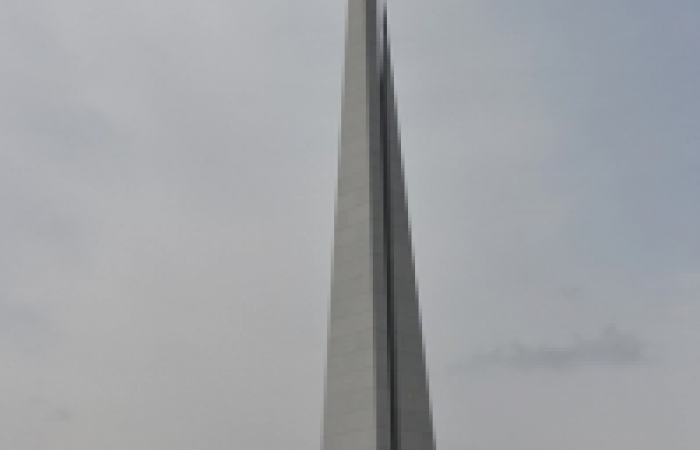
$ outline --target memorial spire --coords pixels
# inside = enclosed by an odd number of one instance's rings
[[[409,221],[406,199],[385,8],[381,0],[349,0],[343,92],[336,214],[323,432],[323,450],[435,450]]]

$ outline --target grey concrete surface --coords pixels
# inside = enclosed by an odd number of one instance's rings
[[[388,37],[384,36],[385,24],[383,3],[376,0],[349,0],[347,41],[342,114],[337,202],[323,432],[323,450],[433,450],[434,441],[408,213],[405,190]]]

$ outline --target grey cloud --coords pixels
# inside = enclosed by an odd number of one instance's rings
[[[72,421],[74,417],[72,411],[65,407],[57,407],[47,413],[45,417],[45,421],[52,423],[64,423]]]
[[[530,347],[516,343],[508,347],[499,348],[473,356],[461,369],[476,371],[513,370],[517,371],[530,370],[545,370],[562,371],[587,366],[601,366],[605,367],[637,365],[649,360],[646,348],[642,340],[631,334],[622,332],[612,326],[602,332],[600,336],[586,340],[579,340],[567,346],[550,346]]]
[[[18,302],[11,302],[0,300],[0,348],[7,347],[18,349],[23,352],[33,353],[45,347],[55,335],[55,331],[45,314],[40,310],[31,306]]]

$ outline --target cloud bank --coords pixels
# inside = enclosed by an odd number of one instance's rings
[[[587,366],[610,367],[635,365],[644,363],[649,360],[647,349],[642,340],[632,334],[624,333],[613,327],[609,327],[598,336],[592,339],[579,340],[566,346],[550,346],[530,347],[516,343],[508,347],[498,348],[474,355],[462,368],[471,371],[494,371],[511,370],[515,371],[532,370],[561,371],[575,369]]]

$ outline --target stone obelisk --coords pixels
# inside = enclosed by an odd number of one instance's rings
[[[386,12],[380,0],[349,0],[337,199],[323,434],[323,450],[431,450],[435,448],[432,425],[425,360],[402,164],[388,37],[386,31]]]

